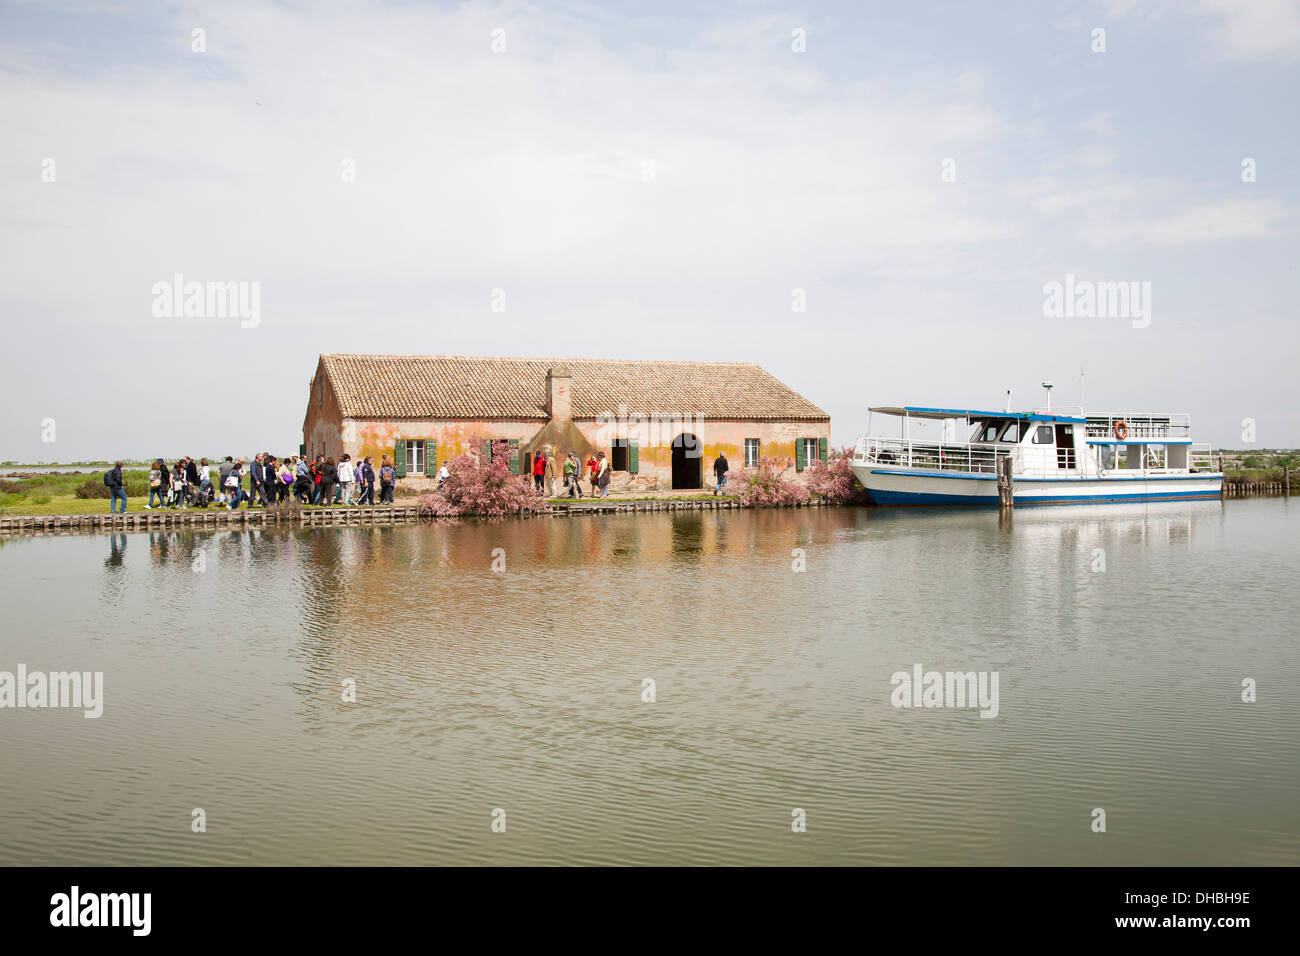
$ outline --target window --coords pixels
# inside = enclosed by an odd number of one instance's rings
[[[757,438],[746,438],[744,441],[744,468],[754,468],[758,466],[759,458],[760,440]]]
[[[1052,426],[1048,425],[1039,425],[1036,430],[1033,439],[1033,443],[1038,444],[1053,444],[1054,439]]]
[[[1000,439],[1001,442],[1006,443],[1018,444],[1025,436],[1028,432],[1029,426],[1027,422],[1010,421],[1006,426]]]
[[[611,461],[610,468],[614,471],[625,471],[629,470],[628,454],[629,448],[629,439],[614,439],[612,443],[611,452]]]
[[[812,462],[820,460],[819,446],[819,442],[817,438],[805,438],[801,440],[804,446],[804,460],[810,466]]]
[[[408,474],[423,475],[425,470],[425,439],[406,439],[406,467]]]

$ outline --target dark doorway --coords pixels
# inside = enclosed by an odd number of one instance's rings
[[[1073,429],[1071,424],[1056,424],[1055,431],[1058,469],[1074,469],[1076,465]]]
[[[672,489],[702,489],[702,446],[695,434],[683,433],[673,440],[671,448]]]
[[[616,471],[629,471],[629,450],[630,444],[628,439],[614,439],[611,448],[611,470]]]

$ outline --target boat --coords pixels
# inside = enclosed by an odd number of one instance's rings
[[[1004,411],[912,406],[882,406],[869,409],[868,433],[857,440],[850,466],[877,505],[1002,505],[1001,487],[1006,483],[1006,462],[1010,461],[1009,505],[1215,499],[1222,495],[1223,475],[1214,469],[1209,444],[1192,442],[1190,415],[1145,413],[1088,415],[1051,410],[1051,383],[1044,383],[1048,395],[1046,409],[1018,412]],[[871,434],[875,415],[900,419],[898,438]],[[938,429],[939,435],[913,437],[914,430],[928,433]]]

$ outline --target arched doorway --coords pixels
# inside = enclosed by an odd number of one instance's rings
[[[703,487],[702,478],[703,448],[695,434],[684,433],[679,435],[673,440],[671,448],[671,484],[673,489],[699,489]]]

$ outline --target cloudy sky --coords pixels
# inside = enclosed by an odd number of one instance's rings
[[[1089,411],[1189,411],[1200,439],[1241,448],[1241,419],[1254,418],[1261,446],[1300,445],[1297,401],[1300,9],[1298,0],[1151,0],[798,4],[591,3],[0,3],[0,312],[4,326],[0,458],[21,461],[295,450],[317,354],[336,351],[757,361],[831,413],[835,443],[850,443],[874,403],[1000,407],[1008,387],[1021,407],[1041,403],[1041,380],[1056,381],[1056,403],[1076,403],[1083,369]],[[260,284],[257,323],[227,315],[159,317],[155,283],[184,280]],[[1045,285],[1128,281],[1150,290],[1147,316],[1045,316]]]

